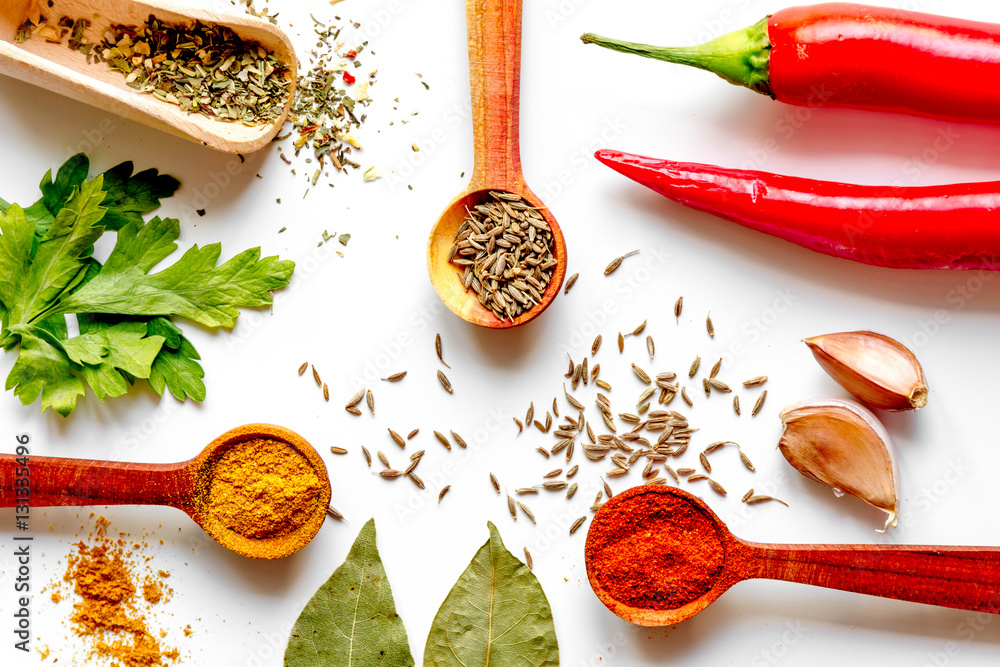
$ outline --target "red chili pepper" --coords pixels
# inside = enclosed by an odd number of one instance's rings
[[[611,150],[599,150],[595,155],[603,164],[677,202],[787,240],[817,252],[884,267],[928,269],[1000,269],[1000,181],[913,187],[890,187],[847,184],[650,158]]]
[[[586,33],[581,40],[615,50],[708,70],[725,79],[787,103],[799,105],[844,107],[896,112],[974,122],[1000,123],[1000,29],[1000,25],[895,9],[843,3],[829,3],[783,9],[749,27],[695,47],[667,48],[617,41]]]
[[[348,84],[352,84],[356,82],[356,77],[349,73],[346,70],[343,74],[344,81]]]
[[[352,59],[356,58],[357,54],[357,50],[351,49],[344,56],[348,59]]]

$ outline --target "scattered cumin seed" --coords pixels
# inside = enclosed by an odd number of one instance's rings
[[[708,384],[713,388],[724,393],[728,393],[732,391],[730,387],[727,384],[713,377],[708,379]]]
[[[632,336],[636,336],[640,335],[645,329],[648,320],[644,320],[641,324],[636,327],[630,335]]]
[[[582,525],[586,519],[586,516],[582,516],[575,520],[571,526],[569,530],[569,534],[571,535],[577,531]]]
[[[572,483],[567,490],[566,498],[567,500],[572,499],[576,492],[578,488],[577,483]]]
[[[318,387],[322,387],[322,382],[318,373],[318,372],[313,364],[312,369],[312,373],[315,381]]]
[[[447,486],[443,487],[438,497],[438,503],[440,504],[441,501],[445,495],[451,487],[451,485],[445,485]]]
[[[532,558],[530,553],[527,547],[524,547],[525,563],[529,570],[533,569],[532,566]]]
[[[508,510],[515,522],[517,519],[517,510],[514,499],[508,494],[507,497]]]
[[[543,478],[548,479],[560,476],[564,470],[561,469],[555,469],[543,475]]]
[[[537,451],[543,455],[547,460],[550,456],[549,452],[543,447],[537,447],[536,450]]]
[[[535,487],[523,487],[515,490],[516,495],[537,495],[539,490]]]
[[[569,469],[566,473],[566,477],[568,478],[572,478],[577,472],[579,467],[578,465],[574,465],[573,467]]]
[[[710,479],[707,475],[699,473],[698,474],[694,474],[688,477],[687,481],[690,482],[700,481]]]
[[[419,431],[418,427],[417,429],[412,430],[406,437],[407,441],[411,439],[417,435]]]
[[[452,386],[450,382],[443,372],[439,370],[437,373],[437,376],[441,385],[451,395],[453,392]]]
[[[372,415],[376,414],[375,413],[375,409],[374,398],[373,394],[371,390],[367,390],[366,395],[366,402],[369,409]]]
[[[708,378],[703,378],[703,387],[706,397],[709,397],[711,392],[711,385]]]
[[[526,505],[519,501],[517,501],[517,504],[525,515],[530,519],[533,524],[536,523],[536,520],[533,513]]]
[[[491,483],[497,493],[500,494],[500,486],[498,481],[495,475],[491,471],[490,476]]]
[[[710,311],[706,319],[706,327],[710,337],[714,339],[715,334],[714,325],[710,316]]]
[[[422,490],[425,488],[425,484],[419,476],[411,472],[408,477],[418,488]]]
[[[357,405],[364,397],[365,393],[365,389],[362,388],[348,400],[346,407],[353,407]]]
[[[565,489],[568,487],[568,483],[564,481],[550,481],[543,482],[543,487],[548,490],[553,491],[560,491]]]
[[[457,444],[463,449],[467,448],[467,444],[461,436],[457,434],[454,430],[450,430],[451,434]]]
[[[344,515],[332,506],[328,505],[326,509],[326,513],[332,518],[339,521],[344,521]]]
[[[631,367],[637,378],[642,382],[647,385],[651,383],[651,379],[647,373],[643,369],[638,367],[635,363],[631,363]]]
[[[646,340],[647,350],[649,354],[650,360],[653,360],[655,351],[655,344],[653,339],[651,335],[647,335]]]
[[[754,488],[751,487],[743,496],[741,500],[742,502],[746,502],[748,498],[752,497],[754,492]]]
[[[438,357],[442,364],[446,367],[450,369],[451,368],[449,364],[443,360],[442,351],[442,346],[441,337],[439,333],[435,337],[435,347],[436,353]]]
[[[402,448],[405,448],[406,443],[405,439],[392,429],[388,428],[387,430],[391,437],[394,442]]]
[[[722,358],[720,358],[713,366],[710,373],[709,378],[715,378],[721,368]]]
[[[298,371],[298,375],[300,376],[304,374],[305,370],[307,370],[309,364],[310,363],[306,362],[299,367]]]
[[[677,323],[679,324],[679,317],[682,311],[683,303],[683,296],[679,296],[674,305],[674,312]]]
[[[751,416],[756,416],[763,406],[767,395],[767,390],[764,390],[761,394],[756,401],[752,411]]]
[[[614,271],[618,269],[624,259],[630,256],[639,252],[639,249],[626,253],[626,254],[616,258],[605,268],[604,273],[605,276],[611,275]]]
[[[332,454],[343,455],[347,454],[348,450],[344,448],[336,446],[330,446],[330,450]]]
[[[756,376],[742,382],[743,387],[751,387],[758,386],[765,383],[769,376]]]
[[[560,415],[558,409],[557,400],[554,396],[552,403],[552,412],[554,413],[555,417],[559,417]]]
[[[705,452],[701,452],[699,456],[700,461],[703,467],[708,473],[712,473],[712,468],[710,463]]]
[[[689,371],[689,378],[693,378],[697,372],[699,368],[701,360],[700,356],[696,356],[691,365]]]
[[[323,385],[323,393],[325,401],[329,402],[329,395],[330,397],[328,385],[325,382]]]
[[[774,501],[778,502],[788,507],[788,504],[784,501],[777,498],[765,495],[756,495],[748,498],[744,501],[748,504],[756,504],[761,502]]]
[[[382,378],[383,381],[392,382],[397,382],[403,379],[407,375],[407,370],[402,372],[396,373],[385,378]]]
[[[350,413],[355,416],[359,416],[363,413],[357,408],[353,406],[348,406],[344,409]]]
[[[707,480],[712,489],[721,495],[726,496],[727,492],[723,486],[713,479],[709,479]]]
[[[363,446],[361,447],[362,451],[367,463],[368,467],[372,466],[371,465],[372,459],[370,454],[368,450]]]
[[[518,435],[520,435],[523,431],[523,425],[521,421],[518,418],[514,417],[513,419],[516,424],[518,428]]]
[[[436,437],[447,450],[451,451],[451,445],[446,436],[439,432],[435,430],[434,433]]]
[[[683,467],[676,470],[677,474],[681,476],[685,476],[690,475],[697,471],[693,468],[687,467]]]
[[[575,284],[577,280],[579,275],[578,273],[575,273],[567,279],[566,285],[564,289],[564,294],[567,294],[570,290]]]
[[[602,335],[598,334],[594,340],[592,346],[592,356],[595,355],[600,347],[602,340]]]
[[[618,334],[618,346],[620,353],[623,353],[624,345],[624,337],[623,335],[620,331]]]
[[[379,471],[378,474],[384,478],[389,479],[394,479],[399,477],[403,475],[401,471],[393,469],[386,469],[388,470]]]
[[[525,423],[530,425],[533,421],[534,415],[534,411],[533,400],[530,404],[525,417]]]
[[[739,453],[741,460],[745,467],[752,472],[755,472],[755,468],[747,455],[743,452],[740,447]]]
[[[693,403],[688,395],[685,387],[682,387],[681,394],[682,398],[689,407],[693,407]]]
[[[602,478],[603,485],[604,487],[604,491],[607,498],[607,499],[611,499],[613,496],[611,489],[608,483]]]
[[[594,382],[599,387],[607,391],[611,391],[612,387],[609,383],[601,379],[599,379]]]
[[[740,403],[738,395],[734,395],[733,402],[733,407],[735,412],[739,417],[741,414]]]

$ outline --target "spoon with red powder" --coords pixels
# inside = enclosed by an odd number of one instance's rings
[[[861,545],[786,545],[750,543],[736,538],[702,500],[684,491],[664,486],[640,486],[628,490],[606,502],[596,514],[588,532],[585,555],[588,578],[595,593],[610,610],[627,621],[644,626],[671,625],[690,618],[706,608],[736,582],[753,578],[784,580],[876,596],[989,613],[1000,613],[1000,547]]]
[[[32,507],[104,505],[164,505],[183,510],[217,542],[236,553],[253,558],[276,559],[295,553],[311,541],[324,521],[332,490],[324,463],[313,447],[301,436],[283,427],[266,424],[249,424],[225,432],[189,461],[163,464],[135,463],[33,456],[22,451],[0,455],[0,507],[15,507],[15,517],[24,518]]]

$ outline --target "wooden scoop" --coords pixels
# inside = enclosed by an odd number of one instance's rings
[[[857,545],[786,545],[749,543],[735,537],[702,500],[682,490],[661,486],[639,486],[626,491],[605,503],[595,516],[588,533],[585,558],[589,581],[598,598],[613,612],[627,621],[644,626],[672,625],[698,614],[738,581],[757,578],[781,580],[927,604],[988,613],[1000,613],[1000,547]],[[646,600],[676,600],[684,604],[635,605],[615,598],[608,588],[622,591],[621,578],[626,576]],[[614,569],[610,550],[627,545],[633,557],[624,561],[629,567]],[[681,539],[664,541],[674,546],[658,550],[649,548],[668,531]],[[611,539],[611,531],[624,531]]]
[[[554,218],[527,186],[522,173],[519,149],[519,92],[522,4],[521,0],[466,0],[474,142],[474,170],[468,187],[450,203],[433,226],[428,243],[427,260],[431,282],[442,301],[449,309],[468,322],[493,329],[509,328],[521,325],[535,318],[551,304],[563,284],[567,260],[564,236]],[[486,201],[491,190],[508,192],[521,196],[527,204],[538,209],[553,233],[553,257],[558,261],[540,302],[511,321],[501,320],[480,304],[474,292],[463,288],[458,267],[447,261],[456,233],[466,216],[466,209]]]
[[[51,8],[45,0],[4,0],[0,5],[0,73],[25,81],[141,123],[228,153],[248,153],[267,145],[285,122],[294,92],[297,63],[293,47],[284,32],[267,21],[251,16],[233,16],[177,5],[168,1],[100,0],[55,0]],[[35,7],[54,25],[63,16],[92,20],[92,26],[84,33],[91,42],[97,42],[110,24],[133,25],[143,24],[151,14],[165,22],[187,24],[197,20],[230,28],[244,40],[258,43],[288,65],[291,78],[288,101],[278,118],[273,122],[250,127],[238,122],[221,122],[197,113],[189,114],[176,105],[159,100],[151,94],[141,93],[126,85],[124,76],[103,63],[87,63],[86,56],[69,48],[65,42],[57,45],[37,36],[17,44],[14,36]]]
[[[184,511],[216,541],[236,553],[253,558],[272,559],[288,556],[302,548],[316,535],[324,520],[331,493],[329,480],[324,463],[312,446],[299,435],[282,427],[265,424],[249,424],[226,432],[206,447],[197,457],[185,462],[170,464],[146,464],[32,456],[22,457],[10,454],[0,454],[0,507],[13,507],[25,502],[23,492],[19,496],[17,479],[28,477],[27,503],[31,507],[105,505],[167,505]],[[236,532],[213,516],[207,501],[220,455],[233,445],[258,438],[275,440],[291,446],[308,461],[321,481],[321,489],[305,521],[291,532],[273,537],[254,539]],[[19,471],[26,467],[27,475]]]

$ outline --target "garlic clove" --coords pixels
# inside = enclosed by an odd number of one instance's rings
[[[900,411],[920,408],[926,406],[928,390],[920,363],[909,349],[890,337],[870,331],[856,331],[830,334],[808,338],[804,340],[823,369],[847,391],[862,401],[874,407],[890,411]]]
[[[899,504],[898,474],[892,442],[884,426],[868,409],[853,401],[835,398],[816,398],[787,405],[780,415],[784,428],[777,446],[788,463],[805,476],[844,494],[852,495],[889,514],[881,532],[897,525]]]

